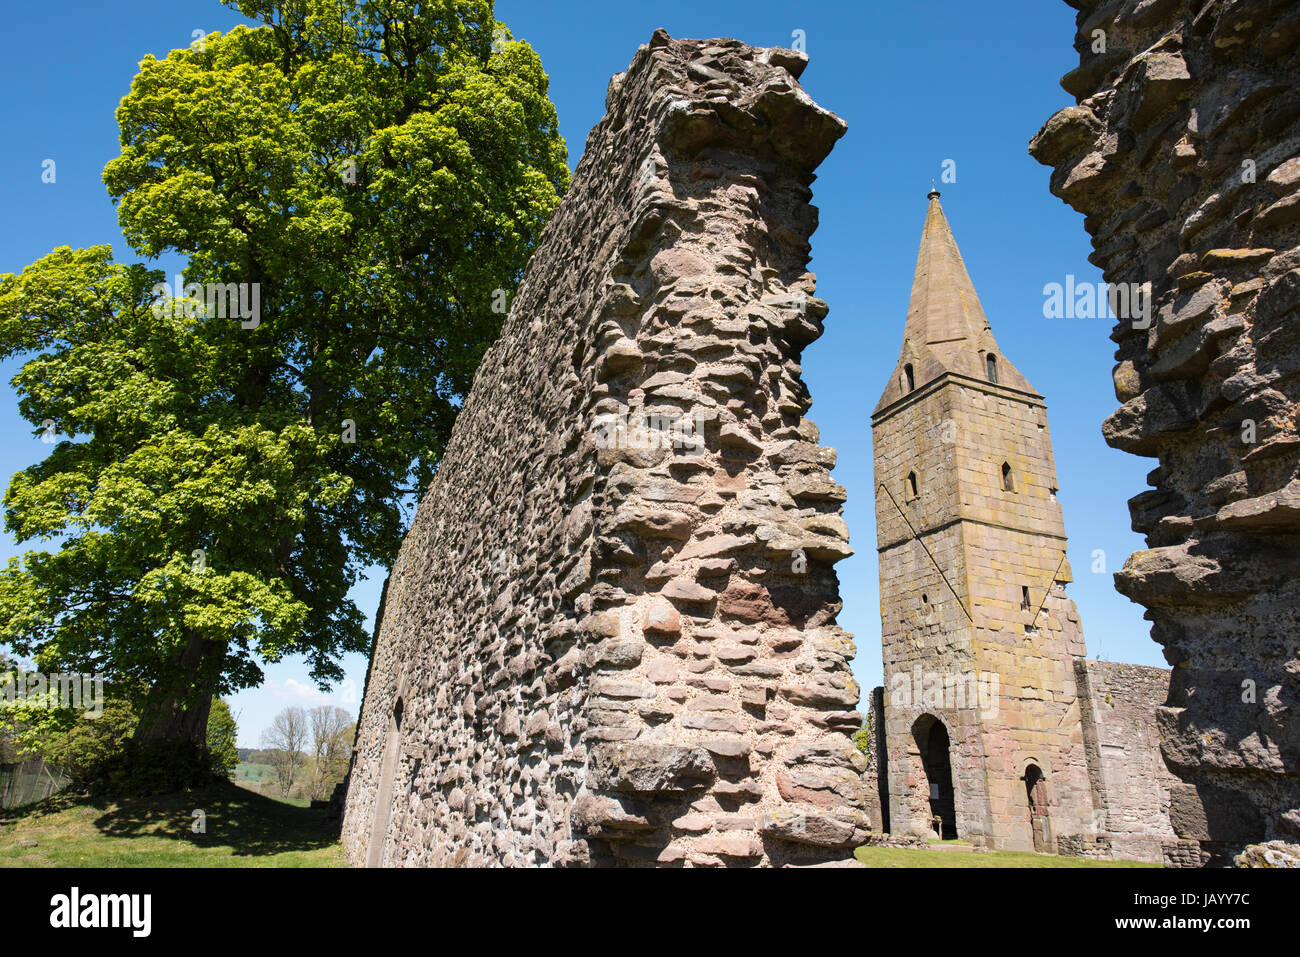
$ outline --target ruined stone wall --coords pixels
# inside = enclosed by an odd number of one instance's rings
[[[1150,283],[1154,301],[1149,328],[1141,313],[1120,318],[1111,336],[1118,344],[1113,387],[1122,406],[1105,422],[1104,437],[1116,448],[1160,460],[1147,479],[1152,488],[1130,500],[1133,526],[1147,537],[1148,548],[1131,556],[1115,580],[1122,593],[1143,604],[1173,672],[1167,702],[1159,714],[1165,760],[1180,779],[1171,796],[1172,825],[1182,836],[1200,841],[1205,858],[1221,862],[1247,841],[1300,837],[1300,499],[1297,400],[1300,396],[1300,25],[1300,9],[1290,0],[1075,0],[1081,65],[1061,82],[1079,102],[1056,113],[1031,142],[1030,153],[1054,169],[1050,189],[1079,211],[1094,242],[1091,260],[1111,283]]]
[[[804,56],[725,40],[676,41],[659,31],[609,87],[606,116],[592,132],[571,186],[527,268],[501,336],[486,357],[391,575],[359,729],[342,843],[349,861],[394,865],[777,864],[843,857],[868,835],[861,757],[850,738],[861,722],[851,670],[852,642],[834,623],[841,604],[833,564],[850,553],[841,508],[845,492],[829,478],[835,450],[820,447],[799,365],[800,351],[819,336],[826,310],[806,269],[817,212],[809,203],[814,170],[844,130],[842,121],[814,104],[797,84]]]
[[[1075,664],[1090,775],[1098,817],[1097,830],[1108,836],[1113,857],[1160,862],[1164,860],[1164,846],[1176,839],[1169,822],[1170,791],[1176,780],[1161,759],[1155,713],[1167,697],[1170,673],[1163,669],[1131,664],[1080,659]]]

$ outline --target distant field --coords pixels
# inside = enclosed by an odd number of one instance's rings
[[[275,769],[270,764],[252,764],[241,761],[236,767],[231,779],[237,783],[249,783],[261,785],[273,785],[276,781]]]
[[[337,835],[323,826],[324,812],[269,798],[227,782],[201,791],[97,803],[60,794],[39,803],[0,811],[0,867],[340,867],[343,863]],[[192,833],[196,808],[206,813],[206,834]],[[36,846],[19,846],[26,841],[36,841]]]
[[[230,778],[234,783],[280,802],[296,807],[310,807],[310,799],[295,795],[285,797],[278,793],[278,780],[273,766],[268,764],[239,762]],[[300,786],[296,786],[295,790],[301,790]]]

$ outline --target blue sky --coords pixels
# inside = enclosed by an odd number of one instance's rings
[[[1126,499],[1142,490],[1153,462],[1109,449],[1101,439],[1101,422],[1117,405],[1110,384],[1113,348],[1107,319],[1044,319],[1044,286],[1073,274],[1079,282],[1100,282],[1080,216],[1047,192],[1049,171],[1027,156],[1026,142],[1054,111],[1072,102],[1057,80],[1078,63],[1072,47],[1074,11],[1055,0],[1010,0],[997,15],[969,0],[887,3],[870,0],[809,0],[802,4],[764,0],[664,0],[646,5],[559,0],[498,0],[496,17],[540,52],[574,166],[590,129],[603,115],[606,86],[658,26],[675,36],[733,36],[756,45],[789,45],[802,30],[811,63],[801,80],[813,98],[848,121],[848,132],[826,160],[813,187],[821,225],[811,241],[819,295],[831,305],[825,335],[805,352],[803,364],[823,442],[840,450],[834,477],[849,490],[845,514],[857,554],[838,566],[844,607],[839,621],[859,642],[854,672],[866,688],[880,682],[880,629],[869,415],[896,361],[931,179],[940,180],[944,207],[1001,349],[1047,399],[1075,581],[1069,592],[1080,608],[1090,656],[1164,666],[1139,608],[1113,590],[1112,574],[1143,541],[1130,530]],[[8,131],[0,159],[0,272],[16,272],[57,246],[112,242],[118,257],[132,262],[99,174],[119,147],[113,114],[146,52],[160,56],[191,41],[195,31],[225,30],[241,19],[214,0],[137,0],[129,5],[67,0],[11,8],[0,44],[0,74]],[[253,746],[275,712],[290,704],[336,703],[356,712],[367,665],[362,655],[345,660],[349,684],[323,696],[313,688],[301,660],[268,666],[266,685],[233,696],[242,745]],[[0,363],[0,472],[6,478],[47,451],[18,414],[10,382],[19,363]],[[381,575],[355,589],[360,608],[373,616]],[[7,538],[0,540],[0,561],[25,550]],[[41,182],[44,160],[55,160],[55,183]],[[1106,573],[1091,572],[1098,548],[1106,553]],[[941,182],[948,159],[957,181]]]

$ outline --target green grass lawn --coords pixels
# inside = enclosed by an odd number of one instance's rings
[[[343,863],[337,836],[322,825],[324,812],[270,798],[227,782],[201,791],[103,802],[62,794],[26,807],[0,810],[0,867],[341,867]],[[863,846],[854,853],[857,860],[870,867],[892,868],[909,867],[975,868],[992,867],[1156,867],[1160,865],[1128,861],[1103,861],[1004,851],[983,853],[943,850]],[[206,812],[206,834],[192,833],[195,808]],[[25,841],[37,841],[36,846],[19,846]]]
[[[227,782],[203,790],[104,802],[62,794],[25,807],[0,810],[0,867],[340,867],[343,862],[337,835],[323,826],[324,811],[301,807],[268,798]],[[196,808],[206,813],[206,834],[191,832]],[[19,846],[23,841],[37,841],[34,847]]]
[[[1143,867],[1154,868],[1162,865],[1131,861],[1105,861],[1021,852],[993,851],[985,853],[870,846],[862,846],[855,851],[856,859],[869,867],[886,868],[1040,868],[1120,867],[1125,868]]]

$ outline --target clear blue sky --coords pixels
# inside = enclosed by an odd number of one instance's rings
[[[886,3],[879,0],[703,0],[626,4],[581,0],[498,0],[497,17],[541,54],[574,166],[590,128],[601,119],[608,78],[623,69],[657,26],[676,36],[733,36],[755,45],[790,45],[794,30],[803,30],[811,63],[801,80],[815,100],[847,120],[849,130],[823,165],[813,189],[822,217],[812,243],[820,295],[831,305],[825,335],[806,351],[803,364],[823,442],[840,450],[834,477],[849,490],[845,513],[858,554],[838,565],[844,606],[840,621],[858,640],[857,677],[868,688],[880,682],[880,630],[869,416],[896,360],[930,181],[940,179],[945,159],[955,161],[956,182],[942,185],[944,207],[1003,352],[1047,398],[1075,582],[1070,591],[1081,612],[1090,655],[1163,666],[1139,609],[1114,591],[1111,575],[1143,541],[1130,530],[1126,500],[1145,487],[1144,476],[1156,463],[1108,449],[1100,435],[1101,422],[1117,405],[1110,387],[1113,348],[1107,319],[1043,319],[1043,286],[1072,274],[1082,281],[1099,282],[1080,217],[1047,192],[1049,171],[1028,157],[1025,144],[1052,112],[1072,102],[1057,80],[1078,62],[1071,46],[1074,12],[1060,0],[1011,0],[995,13],[968,0]],[[11,7],[0,43],[0,66],[8,131],[0,155],[0,272],[16,272],[57,246],[112,242],[118,257],[132,261],[99,174],[119,147],[113,114],[142,57],[189,44],[196,30],[226,30],[240,19],[214,0],[138,0],[130,4],[69,0]],[[352,688],[316,695],[299,660],[270,666],[265,686],[233,696],[242,745],[253,746],[275,712],[288,704],[338,703],[356,712],[367,663],[360,655],[345,661]],[[37,460],[47,449],[17,415],[12,362],[0,364],[0,472],[5,477]],[[373,616],[382,575],[356,588],[358,605]],[[43,160],[56,160],[56,183],[41,182]],[[1096,548],[1106,551],[1107,573],[1090,572]],[[0,561],[23,550],[7,538],[0,542]]]

